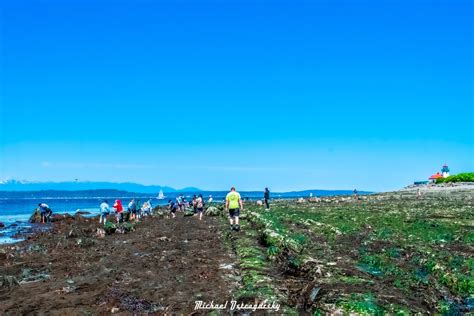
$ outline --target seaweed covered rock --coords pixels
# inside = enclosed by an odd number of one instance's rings
[[[114,223],[110,222],[107,222],[104,226],[104,230],[108,235],[112,234],[116,231],[117,227]]]
[[[208,216],[219,216],[221,212],[218,208],[212,206],[208,208],[207,208],[205,212],[205,215]]]
[[[194,214],[193,210],[189,209],[186,209],[184,213],[185,218],[187,216],[193,216],[195,213]]]
[[[2,275],[1,277],[0,275],[0,289],[7,288],[5,289],[9,289],[11,288],[19,285],[19,283],[15,276]]]
[[[51,215],[51,222],[59,222],[61,221],[69,218],[74,219],[74,216],[71,215],[67,213],[65,214],[55,214]]]
[[[299,204],[303,204],[307,202],[304,198],[300,198],[295,202]]]
[[[124,231],[125,232],[130,232],[134,231],[134,226],[133,224],[129,222],[126,222],[122,224],[121,227]]]
[[[39,208],[35,209],[29,220],[30,223],[41,223],[41,213],[39,209],[37,209]]]

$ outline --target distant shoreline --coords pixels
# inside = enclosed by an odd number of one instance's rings
[[[121,190],[109,189],[98,189],[94,190],[46,190],[24,191],[0,191],[0,199],[24,199],[71,198],[156,198],[157,194],[147,193],[133,192]],[[285,192],[271,192],[272,198],[294,198],[311,196],[324,196],[347,195],[353,195],[353,190],[322,190],[317,189],[313,190],[309,190]],[[175,197],[180,194],[187,196],[191,196],[194,194],[201,194],[204,196],[225,196],[229,191],[192,191],[187,192],[163,192],[167,197]],[[239,191],[242,197],[254,198],[263,196],[263,191]],[[363,191],[357,191],[362,195],[371,194],[377,192]]]

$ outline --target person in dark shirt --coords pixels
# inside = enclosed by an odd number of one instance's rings
[[[268,188],[265,188],[264,193],[264,201],[267,212],[270,208],[269,206],[270,192]]]
[[[42,223],[49,222],[50,218],[52,214],[52,210],[51,209],[48,205],[44,203],[39,203],[38,206],[40,210],[41,216],[41,221]]]
[[[170,200],[169,200],[168,204],[168,208],[173,218],[177,217],[176,216],[177,206],[174,201]]]

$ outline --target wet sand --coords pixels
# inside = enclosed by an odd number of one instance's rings
[[[107,235],[103,238],[96,237],[97,220],[78,217],[54,223],[51,232],[40,233],[18,244],[0,246],[0,273],[3,277],[0,292],[0,314],[45,314],[50,315],[107,314],[112,312],[120,314],[147,313],[193,313],[195,300],[229,299],[234,284],[225,278],[228,270],[220,269],[221,265],[232,264],[235,259],[231,250],[225,248],[221,239],[219,218],[208,217],[200,223],[195,217],[179,217],[175,219],[148,218],[136,224],[136,230],[128,233]],[[196,225],[192,230],[189,225]]]

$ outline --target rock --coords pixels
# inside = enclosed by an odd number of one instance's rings
[[[64,220],[66,218],[65,215],[61,214],[53,214],[50,219],[51,222],[58,222]]]
[[[116,229],[115,232],[116,233],[121,234],[125,234],[125,229],[121,227],[120,227]]]
[[[308,199],[308,202],[313,203],[317,203],[321,202],[321,199],[316,197],[312,197]]]
[[[263,206],[263,202],[260,200],[258,200],[257,203],[258,206]]]
[[[216,216],[220,215],[221,212],[220,211],[218,208],[212,206],[208,208],[207,208],[205,212],[205,215],[208,216]]]
[[[76,241],[76,245],[83,247],[89,247],[95,245],[96,241],[90,238],[89,238],[83,237],[85,238],[78,238]]]
[[[185,218],[187,216],[193,216],[194,214],[194,212],[192,210],[188,209],[186,209],[184,213]]]
[[[111,312],[112,314],[117,313],[121,310],[120,309],[116,307],[113,307],[111,310]]]
[[[19,285],[19,283],[15,276],[11,276],[1,275],[0,278],[0,288],[5,288],[9,289],[11,288]]]
[[[106,234],[105,230],[101,228],[97,228],[96,231],[95,236],[98,238],[104,238]]]
[[[115,232],[117,228],[115,224],[111,222],[107,222],[104,226],[105,233],[109,235],[115,233]]]
[[[314,287],[311,291],[309,297],[309,298],[311,302],[314,302],[318,293],[319,293],[320,289],[319,287]]]
[[[72,229],[68,232],[67,237],[70,238],[75,238],[79,237],[84,236],[83,232],[77,227],[72,227]]]
[[[39,209],[35,209],[35,210],[31,216],[29,220],[30,223],[41,223],[41,214]]]
[[[0,228],[6,227],[4,226],[6,225],[2,222],[0,222]]]
[[[78,211],[74,214],[79,215],[88,215],[92,213],[85,211],[84,211]]]
[[[301,204],[307,203],[305,202],[307,201],[303,198],[299,198],[296,202],[296,203]]]

